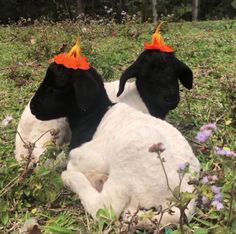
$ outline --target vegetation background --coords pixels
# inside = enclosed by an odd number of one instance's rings
[[[84,52],[90,59],[93,66],[97,68],[106,81],[120,78],[122,71],[132,63],[143,49],[143,42],[151,40],[151,36],[155,27],[152,23],[143,21],[152,21],[152,5],[148,5],[147,19],[142,12],[144,1],[84,1],[83,15],[77,16],[77,1],[20,1],[10,0],[1,2],[1,12],[0,41],[0,174],[0,233],[18,233],[23,224],[32,217],[37,217],[42,233],[101,233],[105,223],[111,225],[110,233],[118,233],[120,223],[114,222],[111,217],[101,222],[95,222],[85,213],[81,204],[74,194],[63,187],[60,177],[61,170],[54,161],[59,153],[67,155],[67,145],[59,148],[51,142],[47,144],[48,149],[36,170],[25,173],[25,165],[18,165],[14,157],[14,143],[17,124],[25,106],[43,78],[50,58],[63,49],[69,49],[74,43],[76,37],[80,35]],[[236,51],[236,20],[231,20],[188,22],[183,20],[191,20],[192,2],[186,1],[159,1],[157,8],[158,18],[176,22],[168,23],[162,33],[167,43],[175,48],[177,57],[193,69],[194,77],[194,90],[188,91],[181,87],[181,101],[178,107],[168,115],[167,119],[183,133],[190,143],[203,168],[202,179],[206,177],[216,178],[198,186],[200,197],[207,196],[209,200],[213,200],[212,185],[219,186],[221,189],[224,208],[219,210],[210,204],[205,205],[200,202],[196,213],[190,224],[184,226],[186,233],[203,234],[207,233],[220,234],[236,233],[236,157],[226,157],[215,152],[215,147],[224,147],[229,150],[236,150],[236,63],[235,59]],[[199,19],[211,19],[234,18],[234,1],[205,0],[200,3],[199,12]],[[195,138],[202,125],[210,122],[216,123],[217,129],[208,141],[199,144]],[[120,3],[124,3],[126,14],[116,13]],[[166,229],[162,233],[181,233],[177,230]],[[111,8],[113,13],[106,12]]]
[[[0,23],[6,23],[18,21],[21,17],[33,20],[41,18],[45,18],[58,21],[68,19],[73,20],[82,14],[90,15],[94,19],[101,17],[109,17],[114,19],[118,22],[121,22],[122,18],[122,14],[126,13],[130,15],[135,14],[139,15],[143,22],[152,20],[156,13],[157,18],[170,15],[173,21],[182,20],[186,20],[191,21],[195,11],[197,10],[197,19],[201,20],[212,19],[231,19],[235,17],[236,13],[236,0],[7,0],[9,1],[0,0]]]

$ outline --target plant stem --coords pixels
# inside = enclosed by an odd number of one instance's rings
[[[233,211],[233,207],[234,197],[234,190],[235,182],[233,182],[231,188],[230,194],[231,198],[230,201],[229,214],[227,224],[228,227],[230,224]]]
[[[184,212],[186,208],[185,206],[183,207],[179,207],[180,213],[180,219],[179,220],[180,224],[180,228],[181,234],[184,234],[184,219],[183,221],[184,217]]]
[[[166,179],[167,185],[168,188],[173,196],[178,200],[178,199],[175,195],[169,184],[169,182],[167,174],[165,169],[164,164],[161,157],[161,155],[158,151],[157,155],[158,153],[158,158],[160,159],[161,165]]]

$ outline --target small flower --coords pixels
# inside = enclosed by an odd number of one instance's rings
[[[209,138],[212,134],[212,130],[214,130],[218,127],[216,127],[216,123],[209,123],[204,125],[199,129],[201,130],[197,133],[196,140],[197,140],[201,143],[203,143],[209,139]]]
[[[212,205],[212,206],[216,207],[217,210],[220,210],[224,208],[224,207],[223,203],[217,200],[215,200],[211,203]]]
[[[210,123],[203,125],[200,129],[200,131],[209,130],[214,130],[218,127],[216,127],[216,123]]]
[[[221,190],[221,188],[217,186],[213,185],[211,188],[213,193],[215,194],[219,194]]]
[[[185,163],[183,163],[179,165],[179,170],[184,171],[189,168],[189,163],[187,162]]]
[[[215,193],[214,200],[221,201],[222,199],[222,194],[221,193],[217,193],[216,195]]]
[[[231,157],[229,156],[236,156],[236,153],[228,148],[226,147],[221,148],[219,147],[215,147],[215,153],[219,155]]]
[[[202,202],[202,204],[205,205],[209,204],[210,202],[209,198],[206,196],[202,196],[202,200],[201,198]]]
[[[5,119],[2,120],[1,124],[2,126],[6,126],[10,123],[12,123],[10,122],[14,119],[13,118],[12,116],[6,116]]]
[[[152,152],[156,152],[159,153],[157,152],[161,153],[165,151],[165,147],[163,143],[159,142],[160,143],[154,144],[149,148],[149,152],[154,153]]]
[[[109,14],[114,10],[111,8],[107,10],[108,15]]]
[[[208,176],[204,176],[202,179],[202,183],[205,184],[207,184],[209,181]]]
[[[217,181],[218,179],[217,175],[212,175],[211,178],[212,181]]]
[[[122,16],[126,16],[127,14],[123,9],[121,13]]]
[[[196,137],[197,140],[201,143],[202,143],[208,140],[208,138],[212,135],[212,131],[210,130],[206,130],[198,132],[197,136]]]

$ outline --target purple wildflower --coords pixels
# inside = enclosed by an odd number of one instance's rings
[[[182,176],[184,176],[185,173],[187,173],[190,165],[188,162],[183,163],[179,164],[179,166],[177,172]]]
[[[222,199],[222,194],[221,193],[217,193],[216,195],[215,193],[214,200],[216,200],[221,201]]]
[[[208,140],[208,139],[212,134],[212,130],[214,130],[218,127],[216,127],[216,123],[210,123],[203,125],[200,129],[200,130],[197,134],[196,139],[201,143],[203,143]]]
[[[219,194],[221,190],[221,188],[217,186],[213,185],[211,188],[213,193],[215,194]]]
[[[214,130],[218,127],[216,127],[216,123],[210,123],[203,125],[200,129],[200,131],[209,130]]]
[[[217,181],[218,179],[217,175],[213,175],[212,177],[211,175],[211,180],[213,181]]]
[[[210,130],[205,130],[198,132],[198,133],[196,137],[197,140],[201,143],[202,143],[208,140],[208,138],[212,135],[212,131]]]
[[[202,196],[202,204],[205,205],[210,203],[210,201],[208,197],[206,196]]]
[[[215,147],[215,153],[219,155],[226,156],[230,156],[228,157],[232,156],[236,156],[236,153],[233,151],[232,151],[229,149],[225,147],[226,148]]]
[[[212,205],[212,206],[216,207],[217,210],[220,210],[224,208],[224,207],[223,203],[217,200],[215,200],[211,203]]]
[[[205,184],[207,184],[209,181],[208,176],[204,176],[202,179],[202,183]]]
[[[189,163],[185,162],[187,163],[181,163],[179,166],[179,170],[183,171],[187,169],[189,167]]]

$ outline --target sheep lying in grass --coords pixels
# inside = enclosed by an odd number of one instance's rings
[[[166,199],[171,196],[160,162],[148,150],[153,143],[162,142],[167,149],[162,153],[165,160],[165,167],[168,174],[170,187],[174,189],[179,183],[177,171],[179,164],[188,162],[192,171],[198,173],[200,168],[198,161],[195,157],[188,143],[178,130],[166,122],[143,113],[123,103],[114,104],[109,99],[100,76],[92,66],[86,70],[76,69],[69,69],[62,65],[52,63],[48,68],[46,76],[31,101],[30,106],[32,112],[39,120],[49,120],[54,118],[67,117],[71,128],[72,134],[70,145],[71,151],[67,170],[62,173],[62,178],[65,184],[78,194],[86,210],[95,218],[97,211],[101,208],[111,206],[119,217],[126,210],[133,212],[140,206],[146,209],[160,205],[165,206]],[[91,184],[88,176],[92,174],[103,178],[108,176],[100,193]],[[162,224],[169,223],[178,223],[179,214],[176,208],[173,215],[165,214],[162,220]],[[188,178],[184,178],[181,187],[182,191],[192,191],[193,187],[188,184]],[[187,217],[194,210],[193,206],[189,206]]]
[[[122,75],[120,81],[116,81],[105,83],[105,88],[112,102],[123,102],[145,113],[149,113],[154,116],[163,119],[170,110],[175,108],[179,101],[179,88],[178,79],[186,87],[190,89],[192,86],[192,71],[183,63],[176,58],[173,53],[167,53],[155,50],[145,50],[138,58]],[[69,126],[65,118],[61,119],[44,122],[36,119],[31,113],[29,109],[29,105],[27,105],[21,117],[18,127],[18,131],[23,137],[25,141],[32,142],[41,136],[45,132],[52,128],[60,130],[56,143],[60,145],[69,141],[70,133]],[[44,144],[52,138],[49,133],[37,142],[36,147],[33,153],[36,162],[38,161],[40,156],[45,150]],[[27,150],[22,146],[24,145],[17,133],[16,137],[15,154],[17,161],[22,161],[22,155],[26,156]],[[132,77],[137,77],[136,82],[125,82]],[[126,85],[126,89],[123,95],[121,95]],[[116,96],[118,90],[118,97]]]

